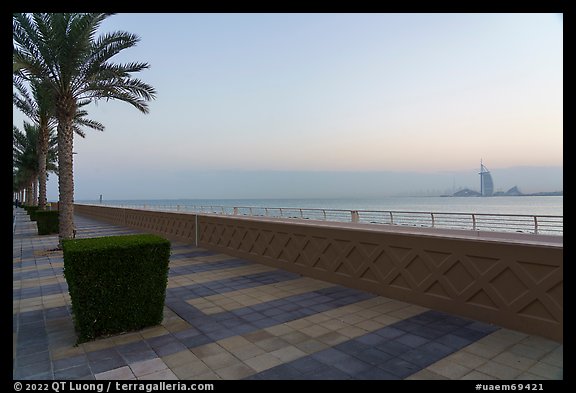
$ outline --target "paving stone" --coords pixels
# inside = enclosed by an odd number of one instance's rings
[[[437,338],[433,341],[444,344],[454,349],[460,349],[470,344],[472,341],[469,339],[461,337],[452,333],[450,333]]]
[[[261,379],[270,380],[299,380],[304,379],[304,374],[303,374],[289,365],[284,364],[267,370],[259,374]]]
[[[136,377],[138,378],[144,375],[163,370],[168,368],[166,364],[159,358],[156,358],[143,361],[130,364],[129,366]]]
[[[448,360],[448,362],[445,358],[431,365],[426,369],[431,371],[438,375],[446,377],[449,379],[459,379],[470,372],[472,369],[459,364]]]
[[[196,355],[189,350],[184,350],[162,357],[163,362],[170,368],[172,369],[180,366],[186,364],[200,360]]]
[[[516,377],[516,380],[547,380],[549,379],[538,375],[525,372]]]
[[[492,380],[496,379],[493,376],[474,370],[472,371],[461,378],[463,380]]]
[[[376,367],[373,367],[354,376],[354,379],[363,380],[397,380],[401,378],[391,373]]]
[[[199,358],[202,360],[203,359],[207,357],[219,354],[226,353],[227,353],[227,351],[219,345],[216,343],[210,343],[192,349],[191,351]]]
[[[411,350],[413,348],[409,346],[395,340],[390,340],[386,342],[375,347],[378,349],[385,352],[397,357]]]
[[[227,353],[222,353],[206,357],[202,359],[202,360],[209,368],[213,370],[217,370],[221,368],[232,366],[238,363],[240,361],[236,357],[226,352]]]
[[[235,380],[242,379],[249,376],[254,374],[256,371],[245,364],[240,363],[234,365],[216,370],[215,373],[219,375],[222,379]]]
[[[374,347],[357,341],[356,339],[352,339],[336,345],[335,344],[334,348],[350,355],[356,355],[363,352],[373,348]],[[386,342],[382,343],[385,344]]]
[[[180,352],[184,350],[187,350],[187,347],[179,341],[175,341],[165,345],[160,346],[154,349],[154,350],[159,357],[161,357],[169,355]]]
[[[68,368],[54,372],[54,378],[57,380],[67,380],[76,379],[92,375],[90,367],[86,364]]]
[[[119,380],[134,379],[135,376],[129,366],[124,366],[119,368],[100,373],[95,375],[95,380]]]
[[[387,341],[388,339],[381,336],[375,333],[371,333],[359,337],[355,339],[355,341],[370,346],[376,346],[383,343]]]
[[[40,362],[17,368],[13,373],[13,379],[24,379],[28,377],[36,376],[40,374],[51,373],[52,369],[50,362]]]
[[[213,342],[213,340],[207,336],[203,334],[201,334],[196,336],[180,339],[180,341],[186,348],[190,349],[198,347]]]
[[[292,331],[290,332],[280,336],[280,338],[287,342],[291,344],[296,344],[304,341],[310,339],[310,336],[307,335],[299,331]],[[318,339],[322,339],[322,335],[321,337]]]
[[[197,360],[178,366],[179,367],[170,368],[176,376],[180,379],[186,379],[211,372],[210,368],[201,361]]]
[[[535,346],[526,345],[521,342],[511,347],[508,351],[514,354],[532,359],[537,361],[541,359],[551,352],[547,349],[534,347]]]
[[[563,368],[563,351],[554,351],[539,360],[543,363],[549,364],[560,368]]]
[[[323,350],[310,356],[315,359],[325,364],[331,365],[337,362],[352,359],[354,358],[350,355],[345,353],[334,348],[330,348]]]
[[[115,369],[120,368],[126,365],[126,362],[119,355],[115,358],[106,358],[93,361],[89,361],[90,368],[94,374],[96,374]]]
[[[317,370],[316,372],[309,374],[302,375],[300,379],[313,380],[348,380],[353,378],[350,375],[338,369],[331,367],[326,366],[324,369]]]
[[[151,359],[158,357],[158,356],[152,349],[144,351],[136,352],[130,352],[124,353],[121,355],[122,357],[126,362],[128,364]]]
[[[450,379],[446,377],[438,374],[428,369],[423,369],[405,378],[407,380],[428,380],[426,381],[433,380],[445,380]]]
[[[354,377],[360,373],[365,372],[374,367],[372,364],[365,362],[357,358],[351,357],[346,359],[338,361],[332,364],[332,366],[348,374],[352,377]]]
[[[268,353],[263,353],[265,354],[260,355],[244,360],[245,365],[246,364],[257,372],[261,372],[262,371],[267,370],[283,363],[281,360]]]
[[[32,354],[21,356],[16,356],[16,362],[19,367],[24,367],[32,365],[39,362],[50,362],[50,354],[48,350],[43,351]]]
[[[552,379],[563,379],[563,369],[546,363],[541,362],[537,362],[537,363],[526,370],[526,372],[547,378]]]
[[[95,361],[112,358],[116,358],[121,356],[119,352],[118,352],[116,348],[107,348],[105,349],[104,349],[86,353],[86,357],[87,357],[89,361]]]
[[[515,368],[498,363],[494,362],[487,362],[477,368],[477,371],[484,373],[498,379],[504,379],[509,380],[515,378],[523,372]]]
[[[373,365],[378,365],[383,363],[393,357],[393,355],[380,350],[376,348],[370,348],[357,353],[353,356],[363,361]]]
[[[508,366],[516,368],[523,371],[534,365],[538,361],[523,356],[517,355],[511,352],[507,351],[498,355],[492,359],[492,361],[504,364]]]
[[[326,367],[325,363],[319,361],[311,357],[304,357],[290,362],[290,366],[294,368],[303,374],[307,374],[315,372],[316,370],[323,369]]]
[[[84,365],[88,363],[88,358],[85,354],[59,359],[53,361],[53,367],[55,371],[57,371],[72,367]],[[49,362],[49,357],[48,360]]]
[[[251,343],[250,344],[240,347],[233,348],[228,351],[241,360],[245,360],[265,353],[265,351],[256,345]]]
[[[272,351],[290,346],[290,344],[284,340],[280,338],[276,337],[272,337],[267,339],[266,339],[255,342],[256,345],[262,349],[268,352],[272,352]]]
[[[378,366],[381,369],[385,371],[395,375],[400,378],[403,379],[412,374],[413,374],[423,368],[399,358],[394,358],[389,360]]]
[[[410,347],[415,348],[427,343],[431,341],[427,339],[410,333],[408,333],[403,335],[396,338],[395,339],[396,342],[406,345]]]
[[[158,371],[138,377],[139,380],[178,380],[178,377],[174,374],[172,370],[168,369],[164,369],[159,371]]]
[[[446,359],[463,366],[472,369],[474,369],[483,364],[488,360],[484,358],[464,351],[460,351],[452,354],[445,358]]]

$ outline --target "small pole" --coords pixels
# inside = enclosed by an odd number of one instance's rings
[[[103,195],[101,194],[100,193],[99,199],[99,203],[102,204]]]

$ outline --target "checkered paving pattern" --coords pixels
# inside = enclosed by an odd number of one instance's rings
[[[158,326],[105,338],[75,346],[76,336],[72,320],[67,284],[63,276],[63,259],[61,251],[55,251],[58,236],[38,236],[35,226],[21,209],[15,209],[13,252],[13,379],[153,379],[157,380],[180,379],[468,379],[563,379],[563,345],[543,338],[532,336],[333,284],[192,246],[181,242],[173,242],[163,323]],[[139,233],[133,230],[76,216],[77,238]]]

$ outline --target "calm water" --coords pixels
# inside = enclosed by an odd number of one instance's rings
[[[540,215],[552,215],[563,216],[563,196],[519,196],[517,197],[489,197],[485,198],[473,197],[385,197],[377,199],[169,199],[147,200],[103,200],[103,204],[128,205],[174,205],[257,207],[290,207],[336,209],[353,210],[374,210],[397,211],[474,213]],[[77,203],[100,203],[96,200],[78,200]]]

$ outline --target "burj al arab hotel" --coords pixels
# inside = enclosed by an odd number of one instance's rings
[[[492,196],[494,191],[493,179],[490,173],[487,168],[483,164],[481,159],[480,166],[480,173],[479,171],[480,179],[480,192],[481,196]]]

